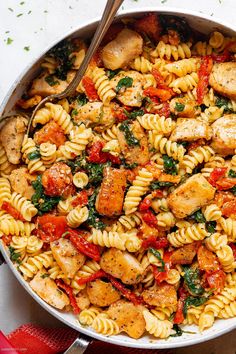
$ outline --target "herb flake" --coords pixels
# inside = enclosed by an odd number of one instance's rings
[[[132,87],[133,81],[133,79],[127,76],[123,77],[125,78],[120,79],[116,87],[116,92],[118,92],[123,88],[127,88]]]

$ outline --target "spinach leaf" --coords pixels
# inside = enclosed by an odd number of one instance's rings
[[[175,333],[170,335],[170,337],[178,337],[183,335],[183,330],[176,324],[174,324],[172,329],[176,332]]]
[[[71,116],[72,118],[78,114],[78,113],[77,109],[73,109],[71,112]]]
[[[49,75],[45,77],[45,81],[51,86],[55,86],[55,85],[59,84],[59,82],[57,79],[56,81],[53,75]]]
[[[172,182],[163,182],[155,181],[151,183],[149,188],[152,190],[162,189],[163,188],[170,187],[174,185]]]
[[[92,196],[89,198],[88,203],[89,215],[87,221],[86,221],[88,225],[97,229],[104,229],[106,225],[99,219],[99,215],[95,208],[96,199],[97,195],[97,192],[94,192]]]
[[[40,151],[37,149],[34,151],[33,151],[27,155],[27,157],[29,160],[33,160],[37,159],[41,157]]]
[[[44,190],[42,183],[42,176],[37,176],[37,180],[32,182],[32,185],[35,190],[35,192],[31,199],[31,200],[34,205],[38,210],[38,214],[41,215],[44,213],[51,211],[59,202],[61,199],[61,197],[52,197],[45,195]]]
[[[44,279],[50,276],[48,275],[50,274],[45,273],[41,275],[41,278]]]
[[[189,142],[185,141],[179,141],[178,140],[177,145],[181,145],[185,148],[188,148],[189,144]]]
[[[159,251],[153,248],[149,248],[149,251],[160,261],[161,265],[161,267],[157,267],[158,269],[158,271],[163,272],[165,271],[165,265],[164,260],[163,260]]]
[[[189,215],[189,219],[193,220],[199,223],[205,223],[206,221],[206,220],[200,208],[199,210],[198,210],[190,216]]]
[[[187,310],[189,306],[193,306],[197,307],[205,303],[208,299],[208,297],[196,297],[191,296],[187,297],[184,303],[183,312],[185,318],[187,314]]]
[[[182,112],[184,110],[185,106],[186,105],[176,102],[175,109],[177,112]]]
[[[231,188],[230,190],[236,197],[236,186],[235,186]]]
[[[215,104],[216,106],[220,108],[223,107],[224,109],[224,113],[232,113],[233,111],[233,110],[229,105],[229,100],[223,97],[217,97]]]
[[[145,112],[141,109],[142,110],[140,110],[129,112],[126,110],[124,110],[124,112],[129,119],[134,119],[138,117],[139,116],[143,116]]]
[[[206,229],[208,232],[212,233],[216,232],[216,221],[209,221],[207,222],[206,223]]]
[[[58,64],[59,64],[55,72],[55,76],[59,79],[62,80],[66,80],[68,71],[72,68],[73,60],[70,56],[74,49],[74,47],[71,41],[69,40],[64,40],[58,44],[49,51],[49,56],[51,56],[57,59]]]
[[[127,76],[123,77],[125,78],[120,79],[116,87],[116,92],[118,92],[123,88],[127,88],[132,87],[133,81],[133,79]]]
[[[204,289],[201,285],[201,283],[200,274],[198,269],[193,270],[192,268],[185,266],[183,267],[184,271],[184,282],[188,289],[191,294],[195,296],[198,295],[202,295],[204,291]]]
[[[139,146],[140,144],[139,140],[136,138],[131,130],[127,120],[120,124],[119,129],[120,130],[124,132],[124,134],[126,141],[129,146]]]
[[[167,155],[163,155],[164,168],[164,172],[168,174],[175,175],[177,175],[177,161]]]
[[[120,71],[122,69],[117,69],[115,70],[107,70],[106,73],[107,77],[108,75],[109,80],[113,79]]]
[[[21,254],[17,252],[16,251],[13,247],[9,246],[8,248],[10,253],[10,258],[12,262],[17,262],[15,263],[21,264]]]
[[[101,184],[103,177],[103,172],[104,168],[110,165],[109,161],[108,163],[101,164],[93,163],[87,163],[85,167],[85,168],[88,173],[89,181],[91,185],[97,186]]]
[[[228,175],[228,177],[235,178],[236,178],[236,172],[234,170],[230,169]]]
[[[85,94],[79,94],[76,99],[77,102],[79,106],[83,106],[88,102],[87,98]]]
[[[138,166],[138,163],[136,163],[128,164],[124,158],[121,158],[122,163],[122,167],[126,169],[133,169]]]

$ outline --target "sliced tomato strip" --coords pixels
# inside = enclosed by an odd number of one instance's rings
[[[88,204],[88,194],[86,190],[82,190],[84,191],[81,191],[71,203],[72,207],[81,206],[81,207]]]
[[[188,295],[187,291],[182,287],[178,289],[179,299],[177,305],[177,310],[174,317],[173,322],[175,324],[179,324],[183,323],[184,319],[184,312],[183,314],[184,304],[186,299]]]
[[[202,56],[200,67],[198,71],[198,76],[199,80],[197,86],[197,102],[199,105],[203,103],[203,99],[205,94],[207,93],[207,89],[209,81],[209,77],[213,66],[213,61],[211,56],[204,56],[203,58]]]
[[[82,80],[82,83],[84,87],[86,94],[89,99],[89,100],[94,101],[99,100],[99,95],[98,97],[97,91],[93,82],[91,78],[87,76],[84,76]]]
[[[222,215],[227,217],[231,217],[236,215],[236,197],[235,200],[229,201],[224,204],[221,209],[222,213]]]
[[[102,150],[105,144],[105,143],[101,141],[96,141],[98,142],[93,143],[89,151],[88,160],[89,162],[96,163],[104,163],[108,161],[110,161],[114,164],[121,164],[121,162],[120,158],[111,154],[107,152],[103,152]]]
[[[18,220],[25,221],[25,220],[20,212],[9,203],[10,202],[5,201],[2,203],[1,210],[7,211],[6,212],[9,214],[14,218]]]
[[[209,183],[211,183],[212,186],[215,187],[217,186],[216,183],[219,179],[225,176],[227,169],[227,167],[223,167],[219,168],[214,168],[210,175],[208,179]]]
[[[79,314],[81,310],[80,309],[78,305],[75,297],[73,293],[73,289],[68,285],[64,283],[61,279],[56,279],[55,281],[57,286],[65,291],[69,298],[71,306],[72,306],[74,314]]]
[[[165,252],[163,258],[163,260],[165,264],[164,271],[159,271],[157,267],[153,265],[153,271],[154,277],[157,283],[159,284],[167,279],[168,275],[168,271],[170,270],[171,266],[171,256],[173,252]]]
[[[83,232],[79,231],[73,230],[69,228],[68,231],[68,236],[70,240],[78,250],[80,252],[84,254],[90,258],[96,260],[94,261],[98,261],[100,260],[100,256],[99,247],[87,241],[83,235]]]
[[[60,239],[65,232],[66,232],[67,226],[67,221],[65,216],[57,216],[50,214],[46,214],[42,216],[39,216],[37,219],[38,228],[37,231],[37,236],[41,238],[43,241],[47,242],[51,242]]]
[[[226,275],[223,270],[216,270],[218,271],[209,272],[211,273],[206,273],[206,279],[210,288],[213,289],[215,289],[215,293],[216,291],[217,293],[222,290],[223,290],[225,284],[226,276]]]
[[[172,90],[168,88],[161,88],[149,87],[143,91],[144,96],[151,97],[149,98],[154,98],[156,97],[160,99],[162,103],[170,99],[173,95],[174,94]]]
[[[165,248],[169,246],[169,243],[166,237],[161,237],[157,239],[155,236],[150,236],[150,237],[144,240],[143,240],[142,244],[142,248],[146,249],[150,247],[157,249]]]
[[[141,213],[142,220],[149,226],[152,227],[156,228],[158,226],[158,222],[156,217],[154,213],[153,213],[150,209],[146,211]]]
[[[91,282],[95,280],[106,276],[106,273],[102,270],[101,269],[91,275],[86,277],[82,277],[78,279],[77,278],[77,282],[79,285],[88,284],[86,283]]]

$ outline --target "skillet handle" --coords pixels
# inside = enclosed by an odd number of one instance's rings
[[[71,345],[64,353],[65,354],[83,354],[89,345],[90,344],[92,343],[92,338],[88,337],[84,335],[80,334],[80,336],[76,338],[74,342]]]

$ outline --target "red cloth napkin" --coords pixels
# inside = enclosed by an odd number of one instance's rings
[[[79,334],[78,332],[67,327],[61,328],[43,328],[36,325],[28,324],[20,327],[6,337],[7,338],[11,346],[3,348],[1,343],[5,343],[3,336],[1,342],[1,332],[0,335],[0,353],[15,354],[57,354],[62,353],[69,347]],[[147,350],[129,348],[117,346],[94,340],[89,346],[85,354],[107,354],[105,353],[114,354],[143,354],[147,353]],[[156,350],[151,352],[154,354],[171,354],[170,350]],[[16,349],[10,349],[12,347]]]

